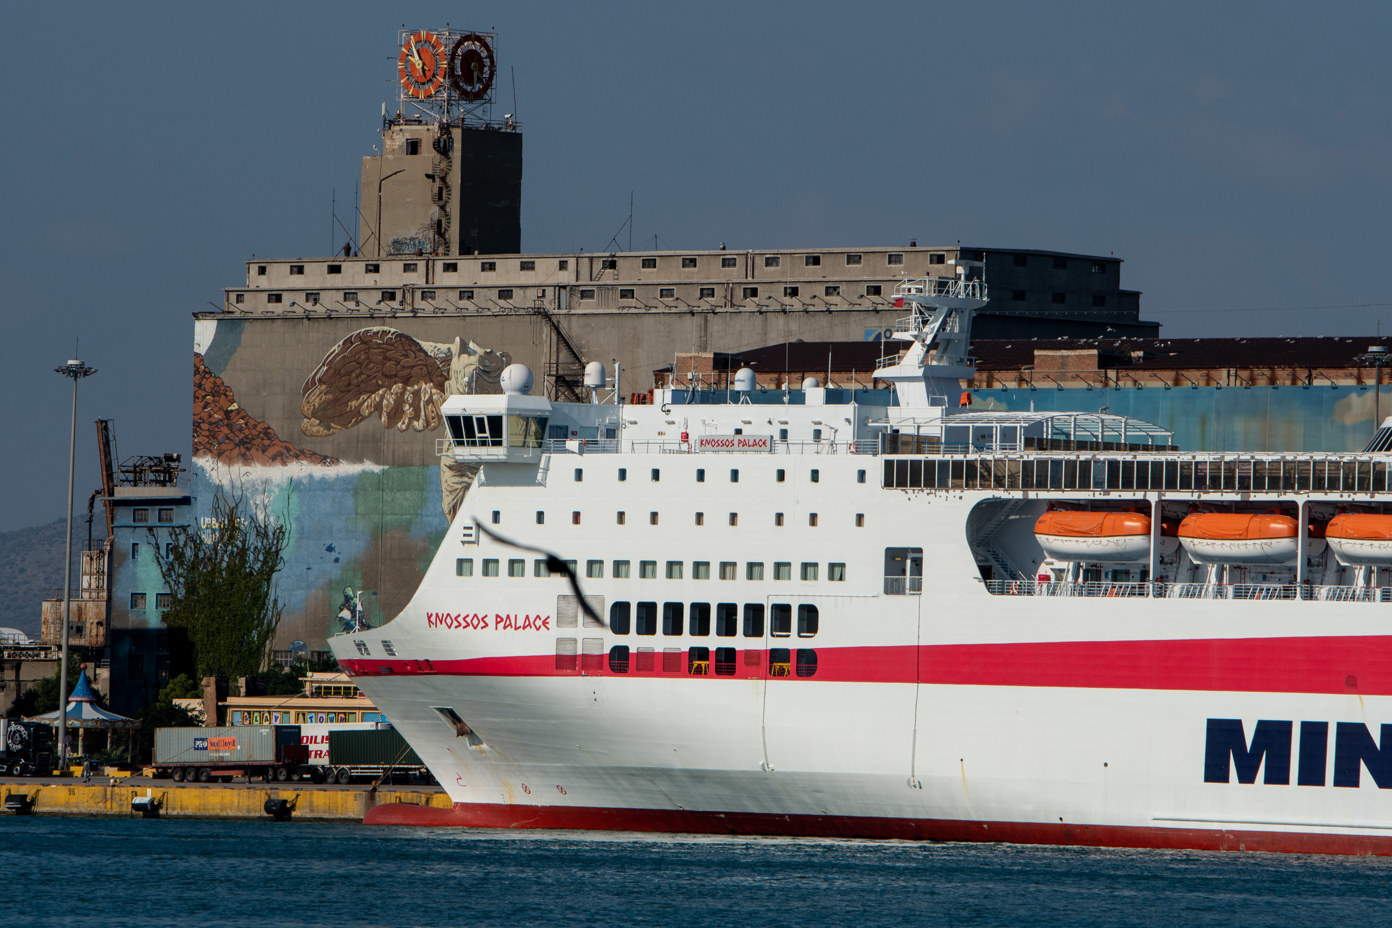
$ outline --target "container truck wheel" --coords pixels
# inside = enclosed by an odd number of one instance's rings
[[[275,779],[280,782],[285,782],[289,780],[289,770],[284,767],[276,767],[274,773]]]
[[[171,771],[170,776],[174,782],[183,782],[185,779],[185,769],[177,767]]]
[[[197,778],[198,782],[203,783],[209,782],[211,775],[209,768],[199,768],[197,772]]]
[[[325,771],[321,768],[315,767],[317,768],[312,769],[310,775],[311,781],[316,784],[322,784],[326,781]]]
[[[336,778],[337,783],[341,785],[347,785],[350,781],[351,777],[350,772],[347,768],[341,768],[337,771]]]

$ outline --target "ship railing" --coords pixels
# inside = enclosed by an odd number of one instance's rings
[[[1348,602],[1384,603],[1392,602],[1392,587],[1318,586],[1307,586],[1304,590],[1301,598],[1308,600]]]
[[[879,438],[850,441],[800,441],[772,440],[767,451],[699,450],[696,441],[645,440],[628,442],[628,450],[638,454],[734,454],[743,455],[767,453],[789,455],[860,454],[875,457],[879,452]],[[602,445],[606,443],[587,442],[584,453],[613,453],[622,449],[602,447],[598,452],[590,450],[597,444]],[[559,443],[561,447],[551,448],[548,443],[547,452],[565,453],[576,450]]]
[[[889,595],[918,595],[922,593],[922,577],[913,577],[886,575],[884,579],[884,594]]]
[[[1257,583],[1226,584],[1155,582],[1111,582],[1105,581],[1069,582],[992,579],[983,582],[991,595],[1073,597],[1141,597],[1174,599],[1229,600],[1311,600],[1353,602],[1392,602],[1392,587],[1371,588],[1346,586],[1299,586],[1295,584]],[[890,592],[889,580],[902,578],[886,578],[886,593]]]

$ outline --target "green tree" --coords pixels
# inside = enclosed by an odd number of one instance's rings
[[[202,527],[173,529],[168,557],[158,559],[161,573],[173,600],[163,619],[170,628],[184,629],[194,652],[198,677],[219,674],[232,678],[255,673],[265,664],[283,610],[275,594],[274,579],[281,566],[288,533],[285,526],[240,498],[218,492]]]

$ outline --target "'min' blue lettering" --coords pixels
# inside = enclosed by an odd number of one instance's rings
[[[1338,722],[1336,728],[1334,774],[1334,786],[1356,788],[1360,785],[1361,769],[1365,765],[1379,789],[1392,788],[1392,725],[1384,724],[1380,726],[1380,748],[1364,724],[1356,722]]]
[[[1207,719],[1204,781],[1210,783],[1229,783],[1232,766],[1236,766],[1238,783],[1253,784],[1265,758],[1264,784],[1289,785],[1293,722],[1286,720],[1258,720],[1249,748],[1241,719]]]

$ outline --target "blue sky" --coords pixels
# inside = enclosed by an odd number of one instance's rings
[[[489,5],[364,3],[116,4],[76,3],[7,9],[0,68],[6,156],[0,164],[0,290],[7,333],[0,343],[5,442],[0,531],[46,522],[63,512],[70,386],[51,371],[72,355],[74,339],[99,374],[84,383],[79,414],[79,501],[97,485],[92,419],[114,418],[121,457],[189,447],[192,314],[239,280],[247,257],[323,256],[343,241],[331,231],[331,201],[350,216],[361,158],[375,144],[381,103],[394,100],[396,29],[445,25],[498,32],[500,112],[516,110],[525,128],[523,249],[602,250],[635,206],[633,246],[758,248],[963,242],[1120,255],[1124,286],[1143,291],[1142,311],[1170,336],[1392,333],[1392,306],[1384,260],[1392,194],[1392,76],[1386,51],[1392,8],[1382,4],[1208,3],[513,3]]]

